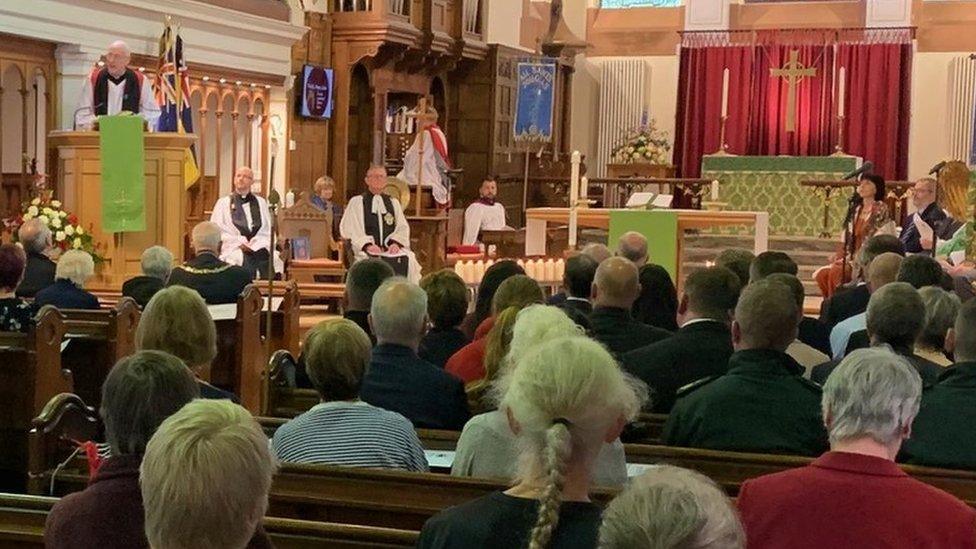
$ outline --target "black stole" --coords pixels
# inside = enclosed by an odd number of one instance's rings
[[[141,87],[136,73],[130,69],[126,70],[122,77],[124,81],[124,88],[122,106],[122,111],[128,111],[136,114],[140,112]],[[108,104],[108,84],[110,77],[107,69],[103,68],[96,77],[93,89],[93,101],[96,116],[106,115]]]
[[[257,234],[262,226],[260,206],[257,197],[250,193],[245,197],[241,197],[238,193],[233,193],[230,202],[232,221],[235,227],[240,231],[241,235],[249,240]],[[249,204],[252,222],[249,227],[246,215],[242,208]]]
[[[385,194],[379,195],[383,201],[387,214],[381,215],[382,219],[378,221],[376,213],[372,209],[374,195],[369,192],[362,194],[363,204],[364,230],[366,234],[372,237],[375,244],[382,247],[385,246],[385,238],[392,234],[396,228],[395,212],[391,198]],[[388,224],[388,219],[393,221]]]

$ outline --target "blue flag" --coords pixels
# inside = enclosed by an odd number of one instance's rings
[[[174,31],[171,25],[167,24],[160,41],[159,67],[156,76],[156,99],[161,109],[161,114],[157,124],[157,131],[164,132],[192,133],[192,113],[189,102],[189,81],[183,51],[183,42],[178,31]],[[191,146],[186,150],[185,159],[184,183],[186,187],[190,187],[199,179],[200,175],[195,156],[195,149]]]

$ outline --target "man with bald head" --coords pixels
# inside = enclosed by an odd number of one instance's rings
[[[597,269],[591,291],[591,299],[593,310],[590,316],[591,328],[591,337],[603,344],[614,354],[619,355],[664,339],[672,335],[668,331],[636,321],[631,315],[632,306],[640,293],[638,270],[634,263],[623,257],[612,257],[602,262]]]
[[[866,311],[853,316],[837,324],[830,332],[831,355],[834,359],[839,360],[852,350],[869,346],[866,330]],[[896,253],[888,252],[875,257],[867,268],[867,288],[870,295],[882,287],[897,280],[904,258]]]
[[[242,267],[229,264],[219,259],[221,247],[221,229],[217,224],[208,221],[197,224],[193,229],[191,235],[191,245],[196,255],[193,259],[173,269],[168,278],[167,286],[180,285],[196,290],[209,305],[236,303],[238,297],[246,286],[252,282],[252,276]]]
[[[271,259],[274,258],[275,272],[279,273],[283,272],[283,264],[276,251],[273,255],[270,250],[272,229],[270,209],[266,199],[252,192],[254,181],[254,173],[250,167],[242,166],[236,170],[232,184],[232,194],[220,198],[214,205],[210,221],[220,226],[222,245],[219,258],[226,263],[243,267],[253,277],[267,278]]]
[[[914,213],[906,217],[900,232],[899,237],[904,244],[907,253],[920,253],[925,250],[931,250],[933,243],[929,241],[922,243],[916,223],[917,219],[925,223],[935,231],[938,232],[947,215],[936,202],[937,180],[927,177],[915,182],[912,195],[912,202],[916,209]]]
[[[648,259],[648,243],[646,237],[640,233],[635,231],[628,231],[621,236],[618,241],[618,246],[616,255],[623,257],[631,261],[639,269],[647,263]]]
[[[387,178],[386,170],[383,166],[373,165],[367,171],[365,179],[367,190],[361,194],[350,198],[340,223],[339,230],[342,238],[350,240],[356,262],[371,257],[378,257],[390,264],[398,275],[407,277],[411,282],[419,283],[421,275],[421,268],[410,248],[410,229],[399,200],[386,194]]]
[[[118,114],[122,112],[129,112],[143,116],[151,129],[155,129],[160,113],[160,109],[155,99],[151,83],[145,78],[143,74],[128,67],[131,57],[131,51],[124,41],[116,41],[109,46],[105,58],[104,66],[95,66],[84,83],[75,116],[75,125],[80,129],[91,129],[97,116]]]

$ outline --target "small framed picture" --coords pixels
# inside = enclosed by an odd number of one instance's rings
[[[306,260],[310,259],[310,245],[308,237],[296,237],[291,240],[292,258],[294,260]]]

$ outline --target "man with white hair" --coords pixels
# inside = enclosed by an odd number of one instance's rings
[[[52,249],[52,236],[49,227],[39,219],[34,218],[23,223],[18,230],[18,239],[24,249],[26,256],[26,265],[23,279],[16,290],[16,296],[23,298],[32,298],[41,290],[53,284],[55,279],[56,263],[46,254]]]
[[[377,341],[367,373],[363,379],[360,394],[362,400],[372,405],[402,414],[418,428],[460,430],[470,417],[464,386],[461,380],[419,358],[418,349],[428,325],[427,296],[421,288],[401,277],[393,277],[385,281],[373,295],[369,318],[369,322]]]
[[[955,497],[911,477],[894,463],[903,442],[912,435],[912,425],[919,408],[922,385],[920,377],[908,361],[885,348],[858,349],[847,356],[823,387],[822,414],[830,438],[830,450],[807,466],[749,480],[742,485],[737,502],[745,528],[749,547],[787,547],[794,549],[837,547],[929,547],[952,548],[972,547],[976,536],[976,512]]]
[[[731,330],[734,352],[730,358],[727,372],[723,375],[705,378],[679,389],[677,402],[669,414],[661,437],[666,445],[718,450],[815,456],[826,450],[827,439],[820,416],[819,403],[821,395],[820,386],[803,378],[804,368],[785,352],[796,337],[800,315],[798,304],[791,289],[783,283],[763,279],[745,287],[737,303]]]
[[[173,267],[173,255],[166,247],[156,245],[146,249],[141,256],[141,267],[143,275],[137,276],[124,282],[122,288],[122,296],[133,298],[140,307],[144,307],[155,294],[165,286]]]
[[[229,264],[219,259],[221,247],[221,228],[213,222],[201,222],[192,229],[191,242],[196,257],[171,271],[166,286],[180,285],[196,290],[209,305],[235,303],[242,290],[253,281],[251,274],[241,267]]]
[[[105,58],[104,66],[96,66],[91,72],[84,82],[75,117],[76,127],[90,129],[98,116],[119,114],[121,112],[128,112],[142,116],[147,122],[151,129],[155,129],[160,113],[160,108],[156,102],[151,84],[141,72],[132,70],[128,66],[131,59],[131,51],[124,41],[116,41],[109,46]]]
[[[634,231],[628,231],[619,238],[616,255],[623,257],[631,261],[639,269],[648,262],[648,243],[646,237],[641,233]]]
[[[936,180],[930,177],[925,177],[916,181],[913,186],[912,201],[916,211],[910,215],[906,216],[899,235],[900,240],[904,243],[906,252],[911,254],[933,249],[933,239],[930,238],[923,242],[917,224],[921,223],[928,226],[933,232],[938,233],[947,217],[946,213],[937,203],[937,190],[938,184]]]
[[[83,289],[86,282],[94,273],[94,261],[90,254],[81,250],[70,250],[61,255],[57,263],[54,283],[41,291],[35,296],[34,303],[38,308],[48,304],[61,309],[100,309],[99,300],[92,294]]]
[[[252,278],[267,279],[270,260],[274,259],[274,269],[277,274],[283,272],[284,266],[278,253],[270,250],[272,225],[269,204],[265,198],[253,193],[254,173],[250,167],[242,166],[235,171],[232,193],[217,200],[212,211],[210,221],[220,226],[222,243],[219,256],[221,260],[227,263],[243,267]]]
[[[411,282],[419,283],[421,275],[421,268],[410,248],[410,228],[399,201],[383,192],[387,183],[385,167],[374,165],[367,170],[365,181],[368,190],[364,193],[350,198],[340,224],[339,230],[343,238],[350,240],[356,262],[371,257],[378,257],[391,264],[397,274],[408,278]]]

